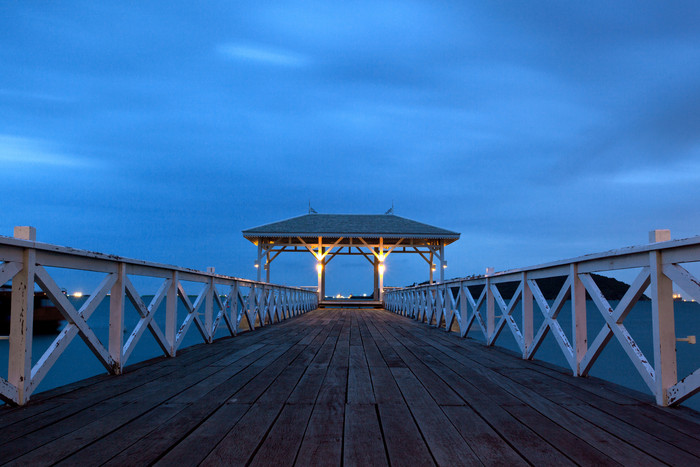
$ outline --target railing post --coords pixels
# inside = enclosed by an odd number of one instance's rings
[[[109,339],[109,353],[115,364],[111,371],[115,374],[121,374],[123,362],[124,320],[125,282],[126,272],[126,265],[121,262],[117,264],[116,281],[112,287],[110,292]]]
[[[34,304],[34,279],[36,264],[36,251],[32,248],[25,248],[22,254],[22,268],[12,279],[11,313],[9,343],[8,382],[17,389],[17,398],[15,402],[19,405],[23,405],[28,402],[30,394],[32,359],[32,343]],[[14,237],[22,240],[36,241],[36,231],[34,227],[23,226],[14,228]]]
[[[213,343],[213,308],[214,286],[214,280],[213,275],[215,271],[215,267],[207,267],[207,273],[212,275],[208,276],[207,287],[207,292],[205,298],[205,324],[207,339],[207,343]]]
[[[528,352],[532,345],[534,332],[533,309],[533,295],[528,283],[527,273],[523,272],[521,277],[522,285],[522,294],[521,298],[522,310],[522,324],[523,346],[523,359],[527,358]]]
[[[169,355],[173,358],[176,354],[175,341],[176,337],[178,297],[178,291],[179,275],[177,271],[172,271],[171,283],[167,293],[166,302],[166,326],[165,335],[169,348]]]
[[[230,317],[231,321],[234,325],[234,336],[238,334],[239,328],[239,323],[240,323],[238,311],[239,297],[239,285],[238,281],[234,281],[231,294],[232,298],[229,299],[230,313]]]
[[[460,282],[459,292],[460,296],[460,310],[461,316],[460,333],[461,337],[466,337],[467,333],[466,327],[468,322],[468,307],[466,290],[467,284],[464,282]]]
[[[580,364],[585,356],[587,351],[587,327],[586,304],[586,290],[578,275],[578,266],[575,262],[570,265],[571,291],[572,334],[572,344],[575,363],[574,376],[581,376],[581,371]]]
[[[267,299],[267,295],[268,291],[266,285],[263,284],[261,287],[261,298],[259,302],[259,309],[260,315],[261,327],[265,325],[265,318],[268,314],[268,309],[269,307]]]
[[[487,276],[494,273],[494,268],[490,267],[486,270],[487,277],[486,278],[486,285],[487,313],[486,322],[487,334],[486,339],[487,345],[494,333],[495,329],[495,299],[493,293],[491,289],[491,279]],[[493,345],[493,341],[492,343],[489,345]]]
[[[673,282],[663,273],[662,250],[650,251],[650,290],[652,305],[652,317],[655,375],[655,393],[657,405],[668,406],[668,389],[677,383],[676,348],[675,323],[674,324]]]

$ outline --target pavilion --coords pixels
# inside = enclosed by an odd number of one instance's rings
[[[384,260],[392,253],[411,253],[420,255],[429,265],[429,281],[433,284],[433,274],[436,269],[435,259],[439,260],[440,282],[444,281],[444,270],[447,266],[445,255],[445,246],[459,239],[458,233],[394,215],[393,209],[382,215],[334,214],[319,214],[310,209],[308,214],[244,230],[242,235],[258,247],[256,264],[258,281],[262,280],[262,268],[266,274],[266,282],[270,282],[270,263],[283,252],[310,252],[317,260],[319,302],[323,302],[325,298],[325,276],[326,266],[335,256],[352,255],[363,255],[374,269],[374,301],[381,301],[383,293]]]

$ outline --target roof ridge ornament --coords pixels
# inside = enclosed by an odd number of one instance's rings
[[[310,214],[318,214],[316,210],[312,208],[311,204],[309,199],[308,212]]]
[[[394,203],[392,199],[392,204],[390,209],[385,212],[385,215],[393,215],[394,213]]]

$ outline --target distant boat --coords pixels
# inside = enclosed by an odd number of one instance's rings
[[[34,292],[34,318],[33,325],[34,333],[39,334],[50,334],[57,333],[61,322],[64,318],[58,309],[49,298],[46,293],[42,291]],[[0,286],[0,334],[9,335],[11,314],[11,286],[5,285]]]

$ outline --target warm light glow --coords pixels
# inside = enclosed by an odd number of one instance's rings
[[[437,270],[436,269],[436,268],[435,264],[432,264],[431,269],[433,271]]]
[[[318,274],[321,274],[323,269],[323,264],[322,262],[318,262],[316,266],[316,267]]]
[[[385,265],[381,263],[380,263],[378,267],[379,274],[382,275],[384,274],[385,270]]]
[[[257,262],[255,262],[254,265],[255,268],[259,268],[259,263]]]
[[[73,293],[73,297],[77,298],[81,298],[83,295],[83,293],[78,291]]]

